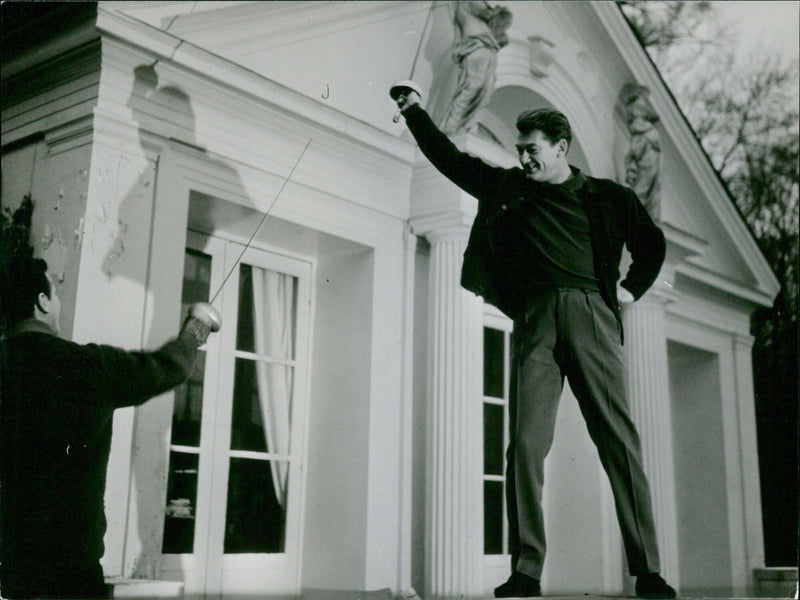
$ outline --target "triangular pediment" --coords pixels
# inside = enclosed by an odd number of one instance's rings
[[[753,269],[743,251],[741,234],[730,230],[714,207],[708,195],[693,179],[687,178],[683,180],[668,181],[663,184],[663,207],[662,220],[675,231],[693,241],[685,244],[686,248],[685,263],[744,287],[753,287],[759,284],[757,272]],[[726,203],[730,200],[721,194],[719,200]]]

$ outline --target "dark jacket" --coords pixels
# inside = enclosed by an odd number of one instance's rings
[[[48,573],[86,570],[104,555],[103,538],[106,528],[103,502],[112,430],[112,419],[115,408],[139,404],[180,384],[192,372],[197,346],[181,336],[153,352],[127,352],[113,347],[92,344],[82,345],[61,339],[45,324],[32,319],[22,323],[0,343],[1,390],[0,403],[0,573],[3,588],[12,589],[13,579],[47,577]]]
[[[525,202],[535,201],[543,185],[528,179],[521,168],[506,169],[489,165],[481,160],[459,151],[449,139],[437,129],[426,112],[417,104],[403,111],[408,126],[424,154],[438,170],[466,192],[478,199],[478,210],[464,255],[461,283],[464,288],[477,294],[512,318],[518,317],[525,309],[530,298],[520,297],[518,282],[506,281],[503,266],[493,263],[493,239],[502,234],[500,227],[505,217]],[[620,310],[616,290],[623,245],[630,249],[632,264],[620,285],[631,292],[636,300],[640,298],[655,281],[665,257],[665,239],[663,233],[654,223],[633,191],[612,181],[587,176],[579,195],[589,223],[595,275],[598,279],[603,299],[616,316],[621,328]]]

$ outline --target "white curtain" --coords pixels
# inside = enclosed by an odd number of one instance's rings
[[[291,360],[294,355],[294,277],[253,266],[252,271],[254,302],[255,351],[258,355],[280,360]],[[269,452],[288,456],[290,449],[290,416],[293,374],[293,367],[284,364],[256,361],[256,372],[261,411]],[[270,461],[273,482],[280,505],[285,508],[288,469],[290,464],[286,461]]]

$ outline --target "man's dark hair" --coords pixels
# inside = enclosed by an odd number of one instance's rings
[[[525,136],[535,130],[540,130],[552,145],[563,139],[567,141],[568,147],[571,146],[572,132],[570,124],[566,116],[558,110],[551,108],[542,108],[523,112],[518,116],[516,124],[518,131]]]
[[[51,295],[51,284],[46,274],[48,266],[45,260],[26,257],[16,257],[4,266],[2,277],[2,302],[3,324],[8,328],[23,320],[33,317],[34,313],[34,308],[38,301],[39,294],[44,293],[49,299]]]

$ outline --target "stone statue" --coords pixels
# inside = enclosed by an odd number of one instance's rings
[[[458,84],[441,124],[442,131],[447,134],[453,134],[467,130],[472,126],[479,110],[487,104],[493,91],[496,77],[497,52],[508,43],[507,31],[512,21],[512,13],[503,6],[491,6],[485,1],[456,0],[454,19],[456,31],[453,52],[453,60],[459,65]]]
[[[617,107],[624,120],[630,136],[628,149],[623,158],[624,183],[633,189],[653,219],[657,221],[660,217],[660,176],[661,158],[660,137],[657,127],[659,118],[650,102],[648,88],[634,83],[624,85],[619,94]]]

